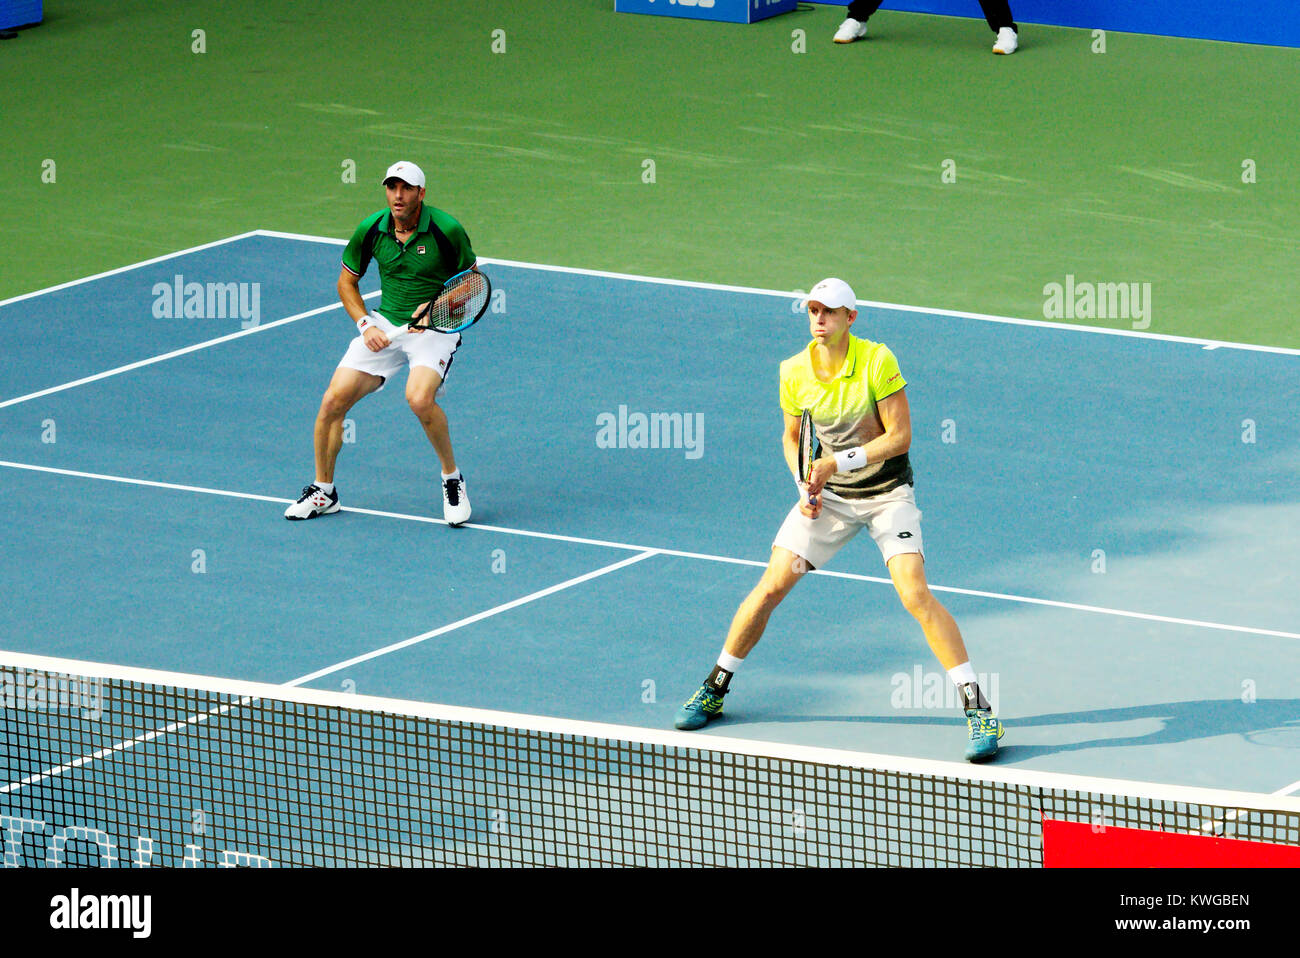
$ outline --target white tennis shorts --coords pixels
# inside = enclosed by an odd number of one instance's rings
[[[361,335],[353,339],[339,365],[344,368],[353,369],[383,378],[385,382],[405,366],[424,366],[436,371],[445,383],[453,355],[461,342],[461,336],[429,330],[413,333],[402,327],[396,326],[377,313],[371,313],[372,322],[390,339],[390,345],[378,352],[370,351]],[[437,394],[444,394],[441,385]]]
[[[801,556],[816,568],[824,568],[839,550],[865,527],[877,545],[886,563],[896,555],[910,553],[923,553],[920,523],[922,514],[916,504],[912,485],[903,485],[883,495],[861,500],[848,500],[823,493],[821,514],[815,520],[804,517],[796,505],[787,516],[772,544]]]

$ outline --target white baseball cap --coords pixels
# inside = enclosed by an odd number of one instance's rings
[[[381,182],[386,184],[389,179],[397,178],[413,186],[425,188],[425,175],[419,167],[408,161],[400,161],[390,166]]]
[[[805,309],[809,301],[817,301],[832,309],[845,307],[851,310],[856,310],[856,298],[854,293],[847,283],[837,278],[826,278],[816,284],[810,291],[804,301]]]

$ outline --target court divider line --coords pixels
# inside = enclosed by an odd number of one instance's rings
[[[1194,345],[1207,349],[1229,348],[1285,355],[1300,356],[1300,349],[1188,337],[1129,329],[1122,329],[1000,316],[975,312],[857,299],[858,306],[1014,325],[1112,335]],[[696,289],[780,297],[790,300],[803,298],[803,291],[788,291],[675,279],[582,268],[542,264],[485,257],[479,258],[481,264],[570,274]],[[256,230],[256,234],[264,237],[345,246],[347,241],[335,238],[262,230]]]
[[[297,687],[348,667],[368,661],[414,645],[564,590],[618,570],[659,554],[657,550],[648,549],[635,555],[556,584],[421,634],[380,648],[323,668],[284,683],[287,687]]]
[[[0,307],[70,288],[183,256],[247,239],[265,235],[262,230],[254,230],[225,238],[112,269],[96,274],[16,296],[0,301]]]
[[[245,329],[241,331],[198,343],[42,390],[0,402],[1,409],[117,375],[211,347],[229,341],[342,308],[339,302]],[[363,295],[363,299],[381,295],[379,290]]]
[[[1238,633],[1300,640],[1299,633],[1191,619],[1011,594],[931,584],[931,591],[948,593],[1178,625]],[[654,554],[658,555],[764,568],[768,562],[718,555],[473,523],[466,523],[462,528],[495,533]],[[1,467],[79,478],[288,505],[295,500],[278,497],[124,477],[0,460]],[[341,511],[381,518],[445,525],[446,520],[430,516],[420,516],[355,507],[342,507]],[[890,578],[816,569],[809,574],[893,586]]]
[[[1229,348],[1300,357],[1300,349],[1169,335],[1140,330],[1120,329],[1000,316],[975,312],[858,299],[857,304],[868,307],[1016,325],[1113,335],[1195,345],[1207,350]],[[510,267],[709,290],[771,296],[794,299],[802,295],[797,292],[666,278],[484,257],[479,262]],[[233,236],[0,301],[0,307],[192,253],[254,237],[258,237],[345,246],[347,241],[337,238],[262,229],[257,229]]]
[[[591,571],[413,637],[340,662],[284,683],[282,687],[295,687],[340,670],[417,644],[602,576],[656,555],[655,549],[646,551]],[[257,700],[259,696],[244,696],[237,702],[224,704],[114,744],[60,765],[50,767],[17,781],[0,786],[0,795],[9,794],[80,767],[149,742],[190,725],[196,725]]]

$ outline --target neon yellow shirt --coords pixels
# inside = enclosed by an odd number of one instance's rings
[[[826,451],[837,452],[865,444],[885,433],[875,404],[907,386],[893,353],[883,344],[850,335],[848,349],[842,368],[829,382],[821,382],[814,372],[812,360],[813,341],[800,353],[782,362],[780,366],[780,402],[783,412],[799,417],[805,409],[811,411],[818,439]],[[908,453],[846,473],[838,472],[827,482],[826,490],[844,499],[861,499],[885,493],[913,481]]]

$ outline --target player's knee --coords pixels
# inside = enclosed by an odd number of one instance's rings
[[[435,393],[416,393],[407,395],[408,406],[417,417],[424,419],[434,414],[438,408]]]
[[[912,580],[897,583],[897,592],[903,605],[909,613],[918,618],[928,615],[933,600],[933,595],[925,583]]]
[[[778,573],[769,573],[762,578],[755,590],[756,597],[764,607],[773,608],[780,603],[791,590],[797,581],[797,576],[787,570],[783,570]]]
[[[331,420],[343,416],[351,408],[352,402],[350,395],[329,388],[325,393],[322,399],[319,414],[320,419]]]

